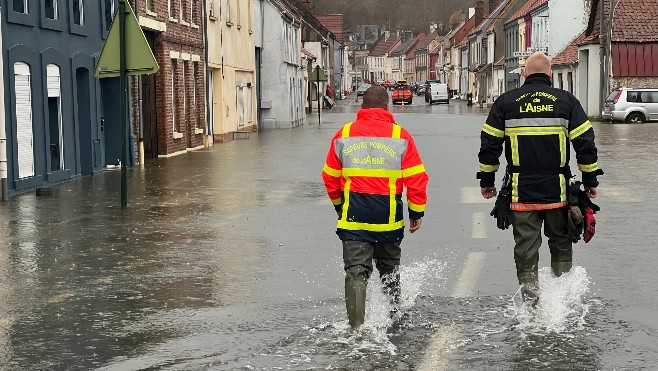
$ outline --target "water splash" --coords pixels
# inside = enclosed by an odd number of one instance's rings
[[[404,266],[400,266],[401,295],[399,304],[397,308],[391,302],[384,290],[379,277],[374,273],[368,283],[365,321],[358,331],[352,332],[347,323],[344,312],[340,314],[343,318],[340,322],[333,324],[337,343],[350,344],[353,351],[348,355],[352,357],[367,353],[380,353],[384,352],[393,355],[397,352],[397,347],[390,342],[390,329],[398,324],[403,326],[405,321],[409,319],[408,313],[413,307],[421,294],[428,295],[427,286],[436,285],[436,281],[445,281],[443,274],[447,263],[437,260],[427,259]]]
[[[589,292],[590,280],[585,269],[579,266],[574,266],[570,271],[556,278],[549,267],[539,269],[539,302],[534,309],[527,303],[513,305],[515,316],[519,323],[517,327],[521,330],[533,333],[566,333],[582,329],[586,322],[585,318],[589,311],[589,305],[586,301],[585,295]]]

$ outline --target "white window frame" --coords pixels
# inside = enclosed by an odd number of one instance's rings
[[[22,179],[35,176],[34,161],[34,144],[33,123],[32,100],[32,92],[30,66],[23,62],[16,62],[14,65],[14,74],[15,78],[14,83],[15,104],[16,120],[16,131],[18,178]],[[18,101],[17,87],[19,82],[26,83],[28,91],[26,97],[28,101]],[[27,107],[26,112],[21,112],[18,107]],[[27,112],[26,116],[20,115]]]
[[[190,9],[189,22],[191,25],[195,25],[194,18],[194,4],[195,0],[190,0]]]
[[[245,108],[244,99],[244,91],[243,84],[239,82],[238,81],[237,92],[237,101],[238,121],[238,125],[240,126],[244,126],[245,122],[244,121],[245,117],[244,112]]]
[[[24,10],[23,12],[20,12],[15,9],[13,10],[16,12],[22,14],[30,14],[28,4],[29,6],[29,1],[27,0],[22,0],[23,4]],[[13,2],[12,0],[12,4],[13,6]]]
[[[171,18],[172,18],[172,0],[168,0],[168,17]]]
[[[247,99],[247,122],[252,124],[253,120],[253,90],[252,86],[248,86],[246,89]],[[293,92],[293,96],[294,98],[296,92],[294,89]],[[295,101],[293,98],[293,102]]]
[[[199,125],[201,120],[199,120],[198,109],[197,90],[197,78],[199,62],[192,62],[192,81],[193,87],[192,85],[193,95],[192,99],[193,107],[193,112],[194,128],[199,130]]]

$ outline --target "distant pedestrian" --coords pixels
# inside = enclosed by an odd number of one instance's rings
[[[342,241],[345,276],[345,295],[347,314],[350,326],[355,329],[364,323],[367,282],[373,270],[373,258],[385,289],[396,309],[400,298],[400,282],[399,267],[401,255],[400,245],[404,234],[404,224],[402,195],[404,186],[406,191],[410,223],[409,232],[413,233],[420,228],[426,207],[428,177],[412,136],[403,128],[395,123],[393,116],[388,110],[389,96],[383,87],[373,86],[365,91],[362,104],[355,121],[342,127],[332,139],[322,174],[326,189],[338,215],[337,234]]]
[[[514,254],[518,281],[525,299],[536,303],[537,298],[539,253],[542,223],[550,250],[552,271],[556,277],[572,269],[572,240],[568,233],[568,203],[571,175],[569,142],[573,146],[587,197],[597,198],[598,175],[603,173],[598,167],[598,158],[594,131],[580,103],[571,93],[552,87],[551,80],[552,75],[550,59],[542,53],[536,53],[527,58],[524,72],[525,82],[523,86],[502,94],[494,103],[481,133],[481,147],[479,153],[480,171],[477,176],[480,182],[482,196],[487,199],[497,196],[495,173],[499,167],[499,159],[504,147],[507,166],[503,195],[509,195],[509,202],[498,211],[498,227],[505,230],[511,221],[515,243]]]
[[[332,99],[333,99],[333,92],[329,84],[327,84],[325,95]]]

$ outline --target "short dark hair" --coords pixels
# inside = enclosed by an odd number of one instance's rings
[[[383,87],[379,86],[372,86],[364,92],[363,98],[363,102],[360,108],[381,108],[386,109],[388,105],[389,101],[389,97],[387,91]]]

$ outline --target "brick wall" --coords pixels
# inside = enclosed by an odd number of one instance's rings
[[[146,8],[146,1],[140,1],[140,15],[150,20],[165,23],[166,32],[155,31],[154,54],[160,68],[156,76],[156,91],[155,106],[158,136],[158,155],[168,155],[204,145],[206,123],[204,46],[203,41],[204,35],[202,15],[202,0],[171,0],[172,9],[170,14],[167,0],[152,0],[151,10]],[[136,134],[139,126],[137,91],[136,79],[133,79],[133,126]],[[203,133],[195,134],[196,127],[204,129]],[[174,116],[176,120],[176,131],[174,131]],[[174,90],[172,95],[172,77]],[[183,10],[181,17],[181,3]]]
[[[627,77],[623,78],[614,78],[612,84],[613,88],[627,87],[636,88],[658,88],[658,77]]]

